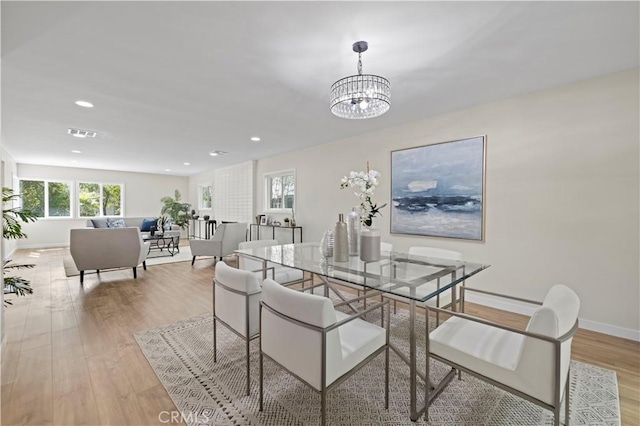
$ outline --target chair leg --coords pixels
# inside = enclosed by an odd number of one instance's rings
[[[260,390],[259,405],[259,411],[262,412],[263,410],[263,356],[262,351],[260,346],[259,361],[259,386]]]
[[[144,261],[142,262],[143,268],[145,271],[147,270],[146,261]]]
[[[249,396],[250,394],[250,341],[248,337],[247,336],[246,343],[246,395]]]
[[[569,370],[566,381],[565,388],[565,426],[569,426],[570,422],[570,385],[571,371],[569,368]]]
[[[389,346],[387,343],[387,346],[385,350],[385,409],[388,410],[389,408]]]
[[[84,279],[84,271],[80,271],[80,283],[82,286]]]
[[[96,270],[96,273],[99,274],[100,274],[100,270]]]
[[[194,256],[192,257],[192,261],[191,265],[193,266],[196,258],[196,256]]]
[[[215,318],[214,316],[213,323],[213,361],[214,363],[217,362],[217,342],[216,337],[217,339],[216,331],[217,323]]]
[[[321,425],[324,426],[326,425],[326,390],[321,391]]]
[[[137,279],[137,268],[135,267],[133,267],[133,275],[134,279]]]
[[[393,301],[394,309],[394,314],[397,314],[397,301],[395,300]]]

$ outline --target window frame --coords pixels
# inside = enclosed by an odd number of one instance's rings
[[[291,213],[292,209],[296,211],[297,194],[296,196],[297,188],[296,169],[286,169],[281,171],[266,173],[263,175],[264,189],[264,211],[270,213]],[[293,190],[293,207],[271,208],[271,199],[272,179],[280,177],[289,176],[290,174],[293,178],[294,185]],[[284,204],[284,197],[283,199],[283,206]]]
[[[212,210],[213,206],[213,185],[204,183],[202,184],[198,184],[197,186],[198,206],[198,210]],[[203,192],[204,188],[210,188],[210,206],[208,206],[208,207],[204,205]]]
[[[77,180],[76,183],[76,208],[75,212],[78,219],[87,219],[96,218],[115,217],[120,218],[125,217],[125,184],[116,182],[101,182],[85,180]],[[80,212],[80,203],[79,199],[80,193],[80,184],[96,184],[100,186],[99,215],[91,216],[82,216]],[[116,185],[120,186],[121,190],[120,203],[120,215],[103,215],[102,213],[103,187],[106,185]]]
[[[19,177],[14,179],[15,187],[17,188],[16,193],[22,195],[21,182],[24,181],[43,182],[44,186],[44,208],[43,210],[44,216],[36,218],[39,220],[65,220],[74,219],[75,184],[73,180],[59,179],[32,178],[30,177]],[[69,189],[69,216],[53,216],[49,215],[50,206],[49,205],[49,183],[61,183],[66,185]],[[22,196],[21,195],[17,203],[19,208],[24,208]]]

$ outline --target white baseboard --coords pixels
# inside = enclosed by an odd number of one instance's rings
[[[506,311],[529,316],[536,310],[535,306],[505,299],[501,299],[489,296],[471,292],[466,292],[466,301]],[[640,341],[640,330],[630,329],[585,319],[579,319],[579,326],[584,329],[635,341]]]

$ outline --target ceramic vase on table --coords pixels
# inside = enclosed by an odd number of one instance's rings
[[[348,241],[347,226],[344,220],[344,215],[340,212],[338,221],[335,225],[334,232],[334,250],[333,257],[335,262],[347,262],[349,259],[349,250]]]
[[[381,257],[380,249],[381,235],[378,229],[366,226],[361,230],[360,237],[360,260],[367,262],[372,262],[379,261]]]
[[[351,212],[347,214],[347,228],[349,251],[349,256],[357,256],[359,253],[359,248],[360,240],[359,242],[360,226],[360,217],[357,211],[357,207],[353,207]]]

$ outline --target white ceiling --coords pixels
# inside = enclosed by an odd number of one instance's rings
[[[187,175],[319,144],[487,102],[639,66],[638,2],[152,2],[2,2],[2,93],[2,144],[18,163],[23,163]],[[356,40],[368,40],[370,49],[363,55],[364,72],[382,75],[392,82],[392,108],[385,116],[369,120],[345,120],[334,117],[328,110],[328,88],[337,79],[356,73],[357,55],[350,50]],[[98,131],[97,139],[79,139],[66,134],[69,127]],[[73,102],[86,99],[96,106],[91,109],[79,108]],[[207,155],[213,149],[230,152],[221,158]],[[256,134],[263,139],[259,144],[248,139]]]

